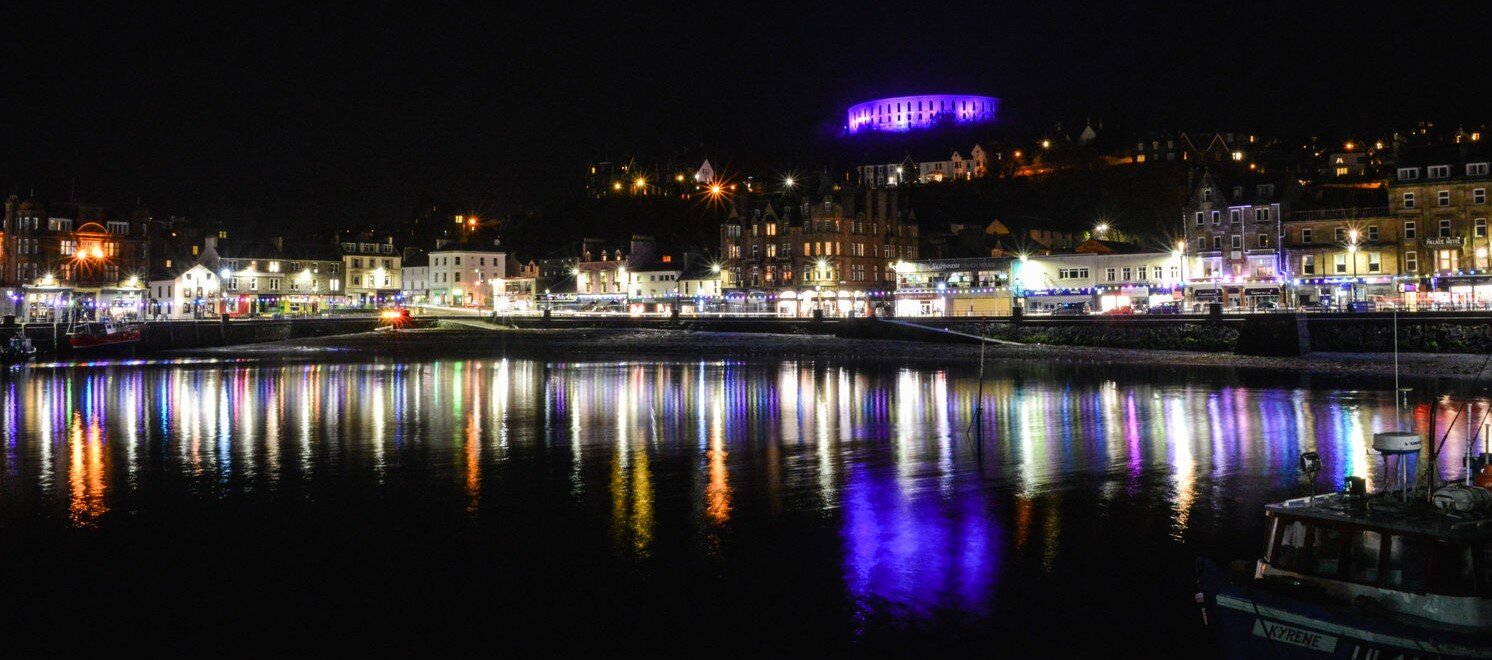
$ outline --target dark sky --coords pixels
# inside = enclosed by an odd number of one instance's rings
[[[579,190],[585,164],[609,155],[693,147],[769,162],[806,157],[812,138],[838,125],[843,108],[854,101],[900,93],[959,91],[999,95],[1011,115],[1034,124],[1087,116],[1137,130],[1218,127],[1295,134],[1391,127],[1427,117],[1445,124],[1483,124],[1489,109],[1488,15],[1478,9],[1367,9],[1363,3],[1186,3],[1146,6],[967,3],[956,9],[888,9],[862,1],[848,5],[778,6],[757,3],[676,5],[534,3],[520,14],[513,3],[485,3],[464,9],[366,3],[330,9],[298,4],[183,5],[177,11],[58,3],[8,9],[0,17],[4,120],[0,124],[0,183],[5,191],[64,200],[75,180],[79,197],[122,204],[141,200],[164,212],[251,222],[262,226],[318,228],[399,221],[424,199],[448,200],[499,213],[536,208],[555,195]]]

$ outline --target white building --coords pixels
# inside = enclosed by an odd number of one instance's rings
[[[628,296],[629,311],[635,313],[671,311],[671,304],[682,295],[681,280],[683,269],[669,262],[651,264],[639,267],[635,270],[624,271],[622,275],[625,289]]]
[[[1181,274],[1182,258],[1178,253],[1157,251],[1131,251],[1133,246],[1108,241],[1090,240],[1076,247],[1074,253],[1032,256],[1017,260],[1012,267],[1012,287],[1017,298],[1024,298],[1026,311],[1036,313],[1048,311],[1063,303],[1086,302],[1097,312],[1122,307],[1141,308],[1181,298],[1182,286]]]
[[[428,263],[428,256],[417,260],[408,261],[403,265],[401,274],[403,286],[402,291],[405,303],[409,305],[423,304],[429,301],[430,285],[429,287],[430,270]]]
[[[196,264],[170,278],[152,279],[148,284],[147,296],[152,300],[146,313],[149,318],[177,319],[211,318],[216,316],[221,288],[221,279],[212,270],[201,264]]]
[[[493,289],[490,281],[506,275],[506,256],[503,252],[479,250],[439,250],[428,253],[428,273],[427,300],[429,304],[458,307],[474,307],[491,309],[493,305]]]

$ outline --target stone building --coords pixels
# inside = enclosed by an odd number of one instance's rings
[[[1397,277],[1399,273],[1400,225],[1385,206],[1293,210],[1284,223],[1283,258],[1286,275],[1290,282],[1288,294],[1290,305],[1324,305],[1334,308],[1344,308],[1349,301],[1381,302],[1397,295]]]
[[[1401,262],[1404,273],[1419,278],[1407,284],[1405,294],[1410,304],[1427,304],[1484,306],[1492,301],[1492,266],[1489,261],[1488,219],[1492,214],[1487,192],[1492,186],[1492,152],[1481,142],[1466,142],[1423,148],[1401,154],[1389,187],[1389,206],[1402,237]]]
[[[21,201],[14,195],[6,201],[0,228],[0,283],[7,290],[5,311],[34,322],[64,321],[70,319],[139,318],[143,311],[144,282],[149,261],[146,223],[134,214],[111,214],[105,206],[67,202],[45,205],[36,200]]]
[[[820,192],[806,192],[800,197],[775,200],[750,200],[737,205],[721,228],[722,285],[727,309],[790,316],[812,316],[816,311],[828,316],[870,315],[890,312],[896,285],[895,263],[918,259],[918,230],[897,191],[860,189],[844,191],[822,188]]]
[[[1291,178],[1249,176],[1228,181],[1204,169],[1194,180],[1188,201],[1183,211],[1183,240],[1177,247],[1185,256],[1184,273],[1191,299],[1198,302],[1221,302],[1225,308],[1252,308],[1268,301],[1282,301],[1283,270],[1279,261],[1279,247],[1282,236],[1282,218],[1298,188],[1298,180]]]

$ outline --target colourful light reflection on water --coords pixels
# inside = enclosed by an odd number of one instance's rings
[[[1302,490],[1294,467],[1300,450],[1319,450],[1326,467],[1319,486],[1331,489],[1349,475],[1381,481],[1382,463],[1369,454],[1371,435],[1394,420],[1388,392],[1317,391],[1139,380],[1034,378],[999,369],[980,387],[969,371],[861,368],[813,363],[545,363],[505,360],[401,364],[165,364],[58,367],[11,372],[0,380],[0,522],[48,520],[83,530],[128,523],[119,513],[162,502],[150,497],[260,497],[264,493],[310,498],[365,483],[378,490],[408,483],[474,522],[525,502],[501,496],[518,483],[559,481],[558,488],[534,487],[534,497],[560,494],[567,504],[546,513],[593,524],[618,558],[643,564],[690,546],[713,562],[743,561],[732,540],[791,518],[835,539],[839,575],[858,620],[933,618],[946,611],[981,617],[1001,608],[1000,585],[1012,569],[1059,574],[1086,554],[1076,543],[1094,523],[1064,513],[1089,501],[1102,512],[1151,498],[1163,543],[1182,544],[1238,523],[1215,514],[1240,492],[1275,498]],[[1433,408],[1447,437],[1443,473],[1458,477],[1466,425],[1449,425],[1458,404],[1446,400]],[[970,425],[976,405],[985,409],[983,467],[975,461]],[[1427,430],[1432,406],[1420,405],[1407,419]],[[1471,417],[1480,420],[1487,406],[1477,403]]]

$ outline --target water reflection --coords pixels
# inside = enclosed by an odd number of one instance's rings
[[[86,530],[108,525],[123,511],[160,504],[147,491],[173,498],[284,495],[308,497],[365,482],[378,489],[406,482],[474,522],[503,507],[538,506],[609,533],[609,553],[645,565],[666,548],[695,547],[713,561],[748,561],[727,541],[770,528],[774,520],[804,520],[834,538],[845,593],[861,617],[923,618],[950,611],[978,617],[999,607],[1000,584],[1015,560],[1044,573],[1083,560],[1077,544],[1094,523],[1070,514],[1075,505],[1118,512],[1138,501],[1143,524],[1156,515],[1161,542],[1179,544],[1237,523],[1219,514],[1241,493],[1272,497],[1298,489],[1295,460],[1304,449],[1322,454],[1321,488],[1332,488],[1349,475],[1380,481],[1382,466],[1369,452],[1372,431],[1390,429],[1395,417],[1390,393],[1261,388],[1140,380],[1036,378],[1015,368],[998,370],[980,388],[970,370],[871,369],[810,363],[551,363],[493,360],[404,364],[214,364],[32,368],[0,379],[0,525],[43,519]],[[1446,434],[1444,474],[1457,478],[1467,428],[1449,424],[1461,403],[1447,400],[1416,406],[1404,420],[1426,431],[1433,413]],[[976,405],[985,409],[983,465],[974,460],[971,422]],[[554,479],[565,505],[547,498]],[[509,489],[524,489],[530,498],[504,498]],[[1477,402],[1470,417],[1481,420],[1487,405]]]

